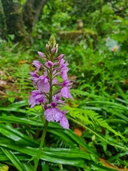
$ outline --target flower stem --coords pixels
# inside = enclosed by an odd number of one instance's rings
[[[48,125],[48,121],[46,120],[44,125],[44,129],[42,135],[39,149],[37,154],[37,158],[35,160],[34,171],[37,171],[37,169],[39,162],[40,157],[42,150],[42,148],[44,145],[45,138],[47,130]]]

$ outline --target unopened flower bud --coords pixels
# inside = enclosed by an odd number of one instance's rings
[[[39,56],[43,58],[47,58],[46,57],[42,52],[38,51]]]
[[[62,54],[58,56],[58,60],[61,60],[63,58],[64,54]]]
[[[53,66],[53,62],[49,61],[47,63],[46,61],[46,66],[50,67]]]
[[[50,47],[47,43],[46,46],[47,51],[51,50],[50,49]]]
[[[55,53],[59,52],[58,51],[58,44],[56,44],[56,49]]]
[[[48,42],[51,48],[54,47],[55,47],[56,43],[56,41],[54,35],[52,35],[49,40],[49,42]]]
[[[54,54],[55,54],[56,50],[56,47],[54,47],[51,49],[51,53]]]

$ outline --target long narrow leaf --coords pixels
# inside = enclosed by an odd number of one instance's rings
[[[49,163],[44,161],[41,162],[42,171],[49,171]]]
[[[23,154],[22,154],[18,152],[14,152],[13,151],[14,155],[17,155],[15,156],[19,159],[18,160],[22,161],[26,161],[26,163],[29,159],[30,161],[30,156]],[[3,162],[8,162],[8,164],[10,160],[9,160],[7,156],[3,153],[4,154],[0,154],[0,161]],[[2,152],[1,150],[0,152]]]
[[[42,148],[42,151],[40,159],[51,162],[61,164],[71,165],[76,166],[83,167],[83,166],[85,162],[84,158],[85,159],[87,159],[87,157],[84,152],[83,152],[79,150],[77,152],[73,153],[73,151],[68,151],[66,154],[65,152],[65,149],[60,149],[60,152],[59,153],[51,152],[47,150],[43,150]],[[15,150],[20,152],[21,153],[32,156],[33,157],[35,156],[36,158],[37,150],[39,150],[34,148],[28,147],[23,147],[21,148],[15,144],[10,141],[7,145],[7,140],[3,141],[4,140],[0,140],[0,146],[2,147],[6,147],[10,149],[11,150]],[[66,156],[65,158],[65,154],[67,155]]]
[[[39,119],[38,123],[37,121],[33,119],[32,121],[32,119],[28,119],[20,117],[12,116],[14,115],[8,116],[7,117],[5,113],[5,116],[0,116],[0,122],[16,123],[21,124],[27,124],[35,126],[39,125],[37,126],[42,126],[42,123]]]
[[[25,135],[17,130],[8,125],[2,124],[0,124],[0,130],[1,134],[2,134],[7,137],[13,140],[14,140],[19,143],[29,145],[33,144],[34,145],[38,145],[38,143],[29,137]]]
[[[4,153],[13,164],[18,170],[19,171],[26,171],[21,163],[18,159],[11,151],[4,148],[1,148]]]
[[[27,163],[23,162],[22,163],[22,164],[24,167],[26,171],[33,171],[33,167],[30,163],[26,162]]]
[[[70,130],[63,130],[68,136],[69,134],[69,138],[70,136],[75,142],[76,140],[76,144],[77,143],[83,147],[84,149],[92,154],[96,157],[97,157],[97,155],[95,151],[90,147],[86,144],[82,138],[77,136],[75,133]]]
[[[76,144],[74,140],[72,140],[69,136],[64,133],[62,129],[57,129],[53,128],[55,129],[51,128],[48,128],[48,132],[49,132],[55,135],[56,136],[62,137],[60,138],[62,139],[68,143],[69,145],[74,146]]]

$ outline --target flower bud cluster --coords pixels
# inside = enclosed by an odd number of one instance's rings
[[[38,52],[39,56],[44,59],[45,62],[43,64],[38,61],[39,60],[34,60],[32,64],[35,66],[35,71],[30,73],[35,88],[36,89],[31,92],[31,95],[29,99],[29,104],[30,104],[32,108],[36,105],[42,105],[44,109],[44,116],[48,122],[59,122],[62,127],[66,129],[69,129],[69,125],[68,120],[65,116],[66,112],[68,111],[63,111],[59,108],[64,105],[65,101],[64,100],[68,98],[73,99],[70,93],[70,89],[72,85],[70,81],[68,78],[67,72],[69,71],[68,64],[63,58],[64,54],[57,56],[58,49],[58,45],[55,40],[54,36],[51,36],[50,40],[49,41],[47,45],[46,43],[46,56],[43,52]],[[40,74],[43,69],[43,75]]]

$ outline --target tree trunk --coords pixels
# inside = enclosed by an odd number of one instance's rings
[[[33,29],[33,28],[38,20],[39,17],[41,13],[41,11],[44,6],[47,2],[49,0],[27,0],[23,7],[23,19],[28,32],[29,32],[31,33]]]
[[[2,4],[2,8],[0,8],[0,15],[2,15],[1,9],[3,9],[3,16],[5,16],[4,20],[5,24],[1,21],[0,20],[0,24],[5,25],[6,25],[6,34],[13,34],[15,37],[15,41],[18,42],[26,42],[30,43],[32,38],[31,36],[32,34],[33,28],[39,17],[41,13],[41,11],[43,7],[48,0],[26,0],[25,4],[23,6],[21,11],[21,5],[13,0],[0,0]]]
[[[35,25],[38,20],[39,17],[41,13],[41,11],[44,6],[47,2],[49,0],[35,0],[34,3],[35,10],[36,12],[34,18],[33,27]],[[38,2],[38,3],[37,4],[37,2]]]
[[[18,3],[14,3],[13,0],[1,0],[2,2],[5,18],[5,20],[7,28],[7,34],[13,34],[15,36],[15,40],[18,41],[22,41],[26,35],[26,32],[24,27],[24,23],[22,19],[22,13],[20,13],[20,5]]]
[[[27,0],[24,5],[22,11],[24,23],[26,27],[27,32],[31,33],[33,29],[33,23],[34,19],[35,11],[33,8],[33,4],[34,0]]]
[[[4,38],[6,30],[5,16],[4,13],[2,4],[1,0],[0,1],[0,37],[3,38]]]

